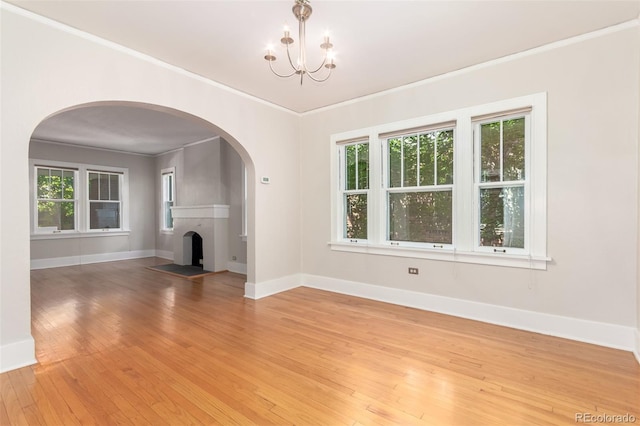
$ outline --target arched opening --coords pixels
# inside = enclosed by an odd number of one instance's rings
[[[248,204],[246,174],[253,175],[253,164],[246,150],[235,138],[208,121],[181,111],[157,105],[118,101],[104,101],[73,106],[50,115],[35,128],[29,146],[31,189],[31,263],[33,269],[86,263],[116,258],[144,257],[150,253],[184,264],[198,266],[215,271],[227,270],[247,274],[253,261],[247,250],[246,225],[252,206]],[[215,212],[215,216],[200,215],[194,218],[198,223],[189,224],[189,244],[183,243],[184,232],[178,210],[192,215],[195,207]]]

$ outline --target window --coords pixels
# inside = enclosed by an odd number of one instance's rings
[[[369,142],[353,142],[345,144],[340,148],[340,152],[342,161],[341,172],[341,178],[342,222],[343,238],[351,240],[367,240],[367,234],[368,221],[367,210],[367,200],[369,185]]]
[[[349,132],[332,136],[332,149],[338,149],[332,157],[332,229],[331,246],[334,250],[539,269],[546,269],[547,258],[546,249],[546,94],[542,93]]]
[[[76,229],[77,193],[76,189],[77,171],[72,169],[67,169],[36,166],[36,203],[37,217],[36,226],[39,231],[50,231],[54,232],[71,231]]]
[[[161,229],[165,231],[171,231],[173,228],[173,220],[171,208],[175,205],[175,168],[170,168],[161,170],[162,188]]]
[[[89,217],[89,229],[120,229],[121,206],[120,199],[120,174],[94,171],[88,171]]]
[[[454,148],[453,127],[446,126],[437,130],[415,131],[398,135],[382,135],[387,156],[386,169],[387,237],[387,241],[425,243],[441,247],[442,244],[452,244],[453,202],[453,177]]]
[[[528,122],[529,116],[528,114],[501,118],[477,123],[474,128],[476,157],[479,162],[476,167],[476,192],[479,223],[476,227],[479,247],[491,247],[493,251],[505,253],[507,249],[526,249],[526,209],[526,154]]]
[[[41,160],[31,160],[31,177],[33,192],[33,210],[32,221],[33,237],[41,238],[54,237],[59,238],[70,237],[82,233],[113,231],[128,231],[128,213],[127,209],[128,191],[128,169],[120,168]]]

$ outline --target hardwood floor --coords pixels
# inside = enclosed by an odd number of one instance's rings
[[[32,328],[39,364],[0,375],[1,384],[0,425],[151,424],[293,424],[306,425],[409,424],[464,425],[576,424],[576,416],[626,415],[640,425],[640,367],[630,353],[307,288],[297,289],[256,301],[243,298],[243,275],[219,274],[191,281],[145,269],[164,260],[146,259],[32,271]]]

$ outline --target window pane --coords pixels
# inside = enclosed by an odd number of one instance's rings
[[[453,166],[454,158],[453,151],[454,153],[453,140],[453,130],[449,130],[447,131],[443,131],[437,132],[437,168],[438,166],[437,175],[437,183],[441,185],[444,184],[453,184]]]
[[[49,174],[50,170],[49,169],[37,168],[37,193],[38,191],[37,198],[50,198],[50,178]]]
[[[347,145],[345,148],[345,168],[346,166],[345,175],[345,189],[350,190],[357,189],[356,184],[356,145]]]
[[[481,138],[480,142],[481,148],[481,182],[501,181],[500,172],[500,121],[481,125]]]
[[[358,173],[358,184],[357,189],[369,189],[369,184],[368,180],[369,178],[369,143],[361,143],[357,145]]]
[[[71,230],[75,229],[75,202],[60,202],[61,214],[61,230]]]
[[[73,171],[65,170],[63,173],[63,199],[74,199],[74,179],[75,175]]]
[[[389,240],[395,241],[426,242],[452,244],[452,191],[434,191],[432,192],[389,193]]]
[[[50,193],[49,198],[56,199],[62,199],[62,170],[51,169],[50,174]]]
[[[503,121],[503,159],[504,163],[503,172],[503,181],[513,181],[524,180],[525,176],[525,120],[523,116],[522,118]]]
[[[389,168],[389,187],[401,187],[401,164],[402,148],[401,139],[394,138],[388,140]]]
[[[435,136],[433,132],[431,133],[423,134],[419,135],[420,166],[420,186],[433,185],[434,183],[434,156]]]
[[[98,200],[99,198],[99,177],[98,173],[89,173],[89,199],[92,200]]]
[[[508,247],[517,248],[524,248],[524,186],[512,187],[481,189],[480,194],[480,201],[481,205],[480,216],[480,246]]]
[[[367,194],[347,194],[345,197],[345,208],[346,212],[344,238],[363,239],[367,239]]]
[[[90,229],[116,228],[120,228],[120,204],[111,202],[90,202]]]
[[[57,230],[73,230],[75,227],[75,202],[70,202],[38,201],[38,227],[42,228],[46,227],[53,228]]]
[[[404,161],[404,173],[403,186],[406,187],[417,186],[417,151],[418,153],[417,135],[403,137]]]
[[[172,216],[171,207],[173,206],[173,202],[171,201],[165,201],[164,214],[164,228],[169,229],[173,228],[173,220]]]
[[[168,174],[164,176],[166,176],[167,188],[167,200],[172,201],[173,201],[174,198],[173,193],[173,174]]]
[[[103,173],[99,174],[99,200],[109,200],[109,175],[107,174]]]
[[[111,174],[113,175],[109,175],[110,183],[109,188],[110,186],[110,200],[120,200],[120,193],[119,189],[120,176],[116,174]]]

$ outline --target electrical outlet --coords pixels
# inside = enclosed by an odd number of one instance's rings
[[[414,267],[409,267],[408,269],[408,273],[411,274],[418,275],[419,273],[419,269]]]
[[[237,260],[237,256],[232,256],[232,260],[235,261]]]

